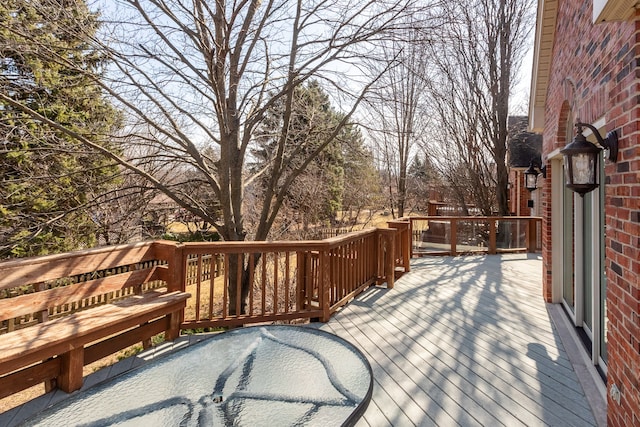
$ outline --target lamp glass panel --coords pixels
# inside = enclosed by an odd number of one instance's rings
[[[525,183],[525,187],[528,189],[534,189],[536,188],[536,184],[537,178],[536,174],[530,174],[528,173],[524,175],[526,180]]]
[[[572,167],[571,166],[573,177],[573,184],[595,184],[595,166],[596,162],[594,154],[589,153],[577,153],[572,155],[571,159]]]

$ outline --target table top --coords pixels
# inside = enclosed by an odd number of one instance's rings
[[[314,328],[298,326],[273,325],[242,328],[222,333],[74,395],[27,421],[26,425],[67,426],[74,423],[91,426],[114,425],[157,425],[186,426],[209,425],[260,426],[313,425],[324,426],[351,425],[363,414],[371,397],[373,380],[369,363],[359,350],[342,338]]]

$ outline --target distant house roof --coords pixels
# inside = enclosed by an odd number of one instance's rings
[[[533,159],[540,166],[542,147],[542,135],[537,134],[527,131],[528,121],[528,116],[511,116],[508,118],[509,136],[507,143],[508,147],[508,163],[510,168],[527,168]]]

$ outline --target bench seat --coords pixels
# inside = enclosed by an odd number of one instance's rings
[[[142,341],[155,333],[165,331],[167,340],[175,339],[179,333],[180,315],[190,295],[181,291],[167,292],[163,289],[158,289],[139,295],[131,296],[119,301],[95,307],[5,334],[0,341],[0,389],[10,391],[12,382],[24,381],[32,377],[35,384],[44,377],[54,378],[57,386],[67,392],[79,389],[82,385],[82,372],[83,366],[129,345]],[[88,345],[108,337],[108,339],[92,345]],[[22,371],[14,372],[24,367],[31,367]]]

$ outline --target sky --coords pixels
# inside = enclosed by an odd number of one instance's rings
[[[532,35],[528,45],[528,50],[524,58],[519,71],[518,82],[514,90],[513,97],[510,103],[510,114],[515,115],[528,115],[528,103],[531,83],[533,62],[534,40]]]

